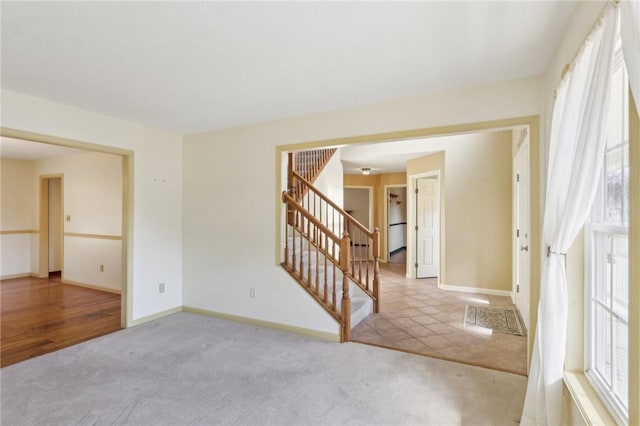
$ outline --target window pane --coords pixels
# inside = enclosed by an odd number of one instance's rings
[[[614,336],[613,349],[614,365],[615,365],[613,373],[613,390],[615,395],[619,398],[622,404],[626,409],[628,406],[628,325],[624,322],[614,319]]]
[[[600,232],[594,232],[594,261],[593,270],[594,276],[593,278],[595,283],[600,283],[602,284],[593,286],[593,297],[607,306],[609,305],[609,288],[608,284],[611,270],[609,251],[611,238],[609,234],[605,234]]]
[[[624,320],[628,321],[629,272],[628,251],[628,236],[620,235],[615,235],[613,239],[613,246],[612,283],[613,311]]]
[[[601,306],[595,303],[594,340],[595,369],[609,387],[611,383],[611,354],[610,350],[611,346],[611,315]]]
[[[622,114],[624,95],[622,90],[623,86],[624,75],[621,71],[622,67],[613,74],[611,85],[611,97],[609,111],[609,115],[610,119],[609,124],[609,133],[607,141],[607,147],[613,147],[620,144],[622,139],[622,131],[623,127],[622,118]]]
[[[606,156],[606,195],[606,199],[605,222],[609,224],[622,225],[623,192],[622,175],[622,149],[619,147],[608,152]]]

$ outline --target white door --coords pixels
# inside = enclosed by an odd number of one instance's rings
[[[435,178],[418,178],[417,183],[416,206],[416,237],[417,247],[416,251],[417,255],[416,264],[416,278],[438,277],[439,251],[439,179]]]
[[[529,202],[530,198],[529,193],[529,149],[528,142],[524,142],[520,147],[514,160],[515,196],[515,207],[516,229],[514,241],[515,279],[515,299],[516,305],[520,312],[526,328],[529,329],[529,313],[530,299],[529,295],[530,281],[530,255]]]

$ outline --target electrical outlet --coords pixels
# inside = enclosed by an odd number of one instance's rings
[[[250,298],[255,299],[255,288],[250,288]]]
[[[67,215],[66,216],[66,222],[71,222],[71,215],[69,214]]]
[[[102,264],[100,265],[99,266],[99,270],[100,272],[104,272],[104,265]]]
[[[160,283],[159,286],[159,293],[164,293],[165,291],[165,283]]]

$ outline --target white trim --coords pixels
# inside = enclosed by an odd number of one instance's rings
[[[616,423],[607,409],[602,402],[595,390],[591,385],[585,375],[580,373],[565,371],[563,377],[563,381],[572,399],[586,424],[591,425],[611,425]]]
[[[631,133],[629,139],[617,141],[614,147],[607,146],[602,160],[605,165],[601,172],[601,176],[592,208],[584,227],[584,318],[583,322],[584,332],[583,365],[585,374],[581,374],[592,395],[594,400],[599,400],[605,411],[609,415],[610,423],[614,423],[623,424],[629,422],[629,413],[633,397],[629,394],[626,408],[597,369],[595,363],[596,342],[594,338],[596,319],[593,314],[593,305],[597,285],[606,287],[605,283],[600,283],[595,269],[607,261],[602,258],[606,253],[598,254],[596,250],[596,233],[630,237],[629,228],[631,216],[627,225],[622,225],[607,223],[604,218],[604,211],[606,206],[605,193],[605,182],[607,154],[612,148],[621,148],[627,145],[630,149],[631,143]],[[622,113],[620,117],[620,127],[630,127],[631,113],[628,97],[628,79],[624,70],[622,52],[619,48],[615,51],[614,73],[622,72]],[[615,316],[611,306],[603,307],[604,310]],[[632,285],[631,275],[627,276],[629,289]],[[628,311],[632,309],[632,299],[628,300]],[[629,188],[624,188],[629,194],[629,201],[632,195]],[[627,363],[627,375],[630,375],[630,365]],[[609,352],[614,355],[614,348],[608,347]],[[627,357],[631,346],[628,342]],[[631,324],[628,317],[627,328]]]
[[[140,325],[151,321],[183,311],[182,305],[177,307],[173,308],[163,311],[144,317],[130,321],[127,328]]]
[[[439,283],[437,288],[449,291],[464,292],[470,293],[509,297],[511,294],[511,290],[503,290],[489,289],[474,287],[461,286],[455,285],[451,285]]]
[[[340,334],[294,326],[285,324],[262,320],[254,318],[241,316],[203,309],[185,305],[181,307],[182,312],[186,312],[201,315],[237,322],[281,331],[294,333],[319,339],[334,342],[340,342]]]
[[[512,158],[512,231],[511,235],[512,247],[512,278],[511,299],[513,304],[516,304],[516,293],[519,272],[516,267],[518,262],[519,250],[517,232],[517,192],[518,188],[517,183],[517,163],[519,156],[526,152],[528,166],[530,167],[530,160],[529,137],[528,134],[518,146]],[[529,170],[529,178],[527,195],[529,200],[531,196],[531,170]],[[531,282],[529,282],[528,288],[529,293],[528,298],[530,305],[531,297]],[[529,317],[526,322],[531,323],[531,312],[529,312]],[[529,254],[529,268],[531,268],[531,257]],[[528,214],[530,223],[531,212],[529,208]],[[528,131],[528,127],[523,128]],[[512,131],[516,131],[515,127]],[[526,204],[530,205],[530,201]],[[530,281],[530,274],[529,272],[529,281]]]
[[[0,280],[7,280],[14,279],[31,277],[35,278],[39,277],[37,273],[30,272],[26,272],[24,273],[12,274],[1,276],[0,275]]]

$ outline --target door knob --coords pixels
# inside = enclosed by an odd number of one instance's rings
[[[523,251],[528,251],[528,245],[524,245],[526,246],[520,246],[520,250]]]

